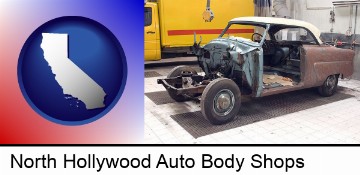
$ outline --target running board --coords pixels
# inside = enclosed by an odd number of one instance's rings
[[[299,84],[292,86],[283,86],[266,89],[263,89],[263,90],[260,96],[262,97],[272,95],[283,93],[289,92],[297,90],[303,89],[304,86],[303,83],[299,83]]]

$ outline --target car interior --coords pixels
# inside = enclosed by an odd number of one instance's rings
[[[277,87],[288,86],[295,86],[299,84],[301,80],[301,72],[300,68],[301,64],[301,54],[303,44],[315,44],[313,38],[307,35],[307,32],[300,28],[285,28],[278,30],[269,30],[270,39],[266,39],[262,47],[263,49],[263,58],[264,63],[263,72],[263,88],[268,89]],[[251,36],[253,41],[261,41],[258,39],[263,37],[260,33],[255,33]]]

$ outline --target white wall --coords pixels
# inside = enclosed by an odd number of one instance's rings
[[[333,25],[329,22],[330,16],[330,12],[332,9],[332,3],[321,3],[322,0],[289,0],[288,6],[291,12],[291,16],[297,19],[306,21],[311,23],[318,27],[322,32],[329,32]],[[335,14],[334,33],[340,33],[345,34],[349,28],[350,12],[350,7],[335,7]],[[360,5],[358,8],[357,22],[357,26],[356,33],[360,35]],[[353,27],[351,32],[353,33],[355,20],[355,7],[354,5],[352,25]],[[326,1],[331,2],[331,0],[324,0]]]

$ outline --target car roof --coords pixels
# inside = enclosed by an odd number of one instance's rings
[[[253,24],[251,23],[262,24],[280,25],[291,26],[301,27],[305,28],[311,32],[315,36],[317,41],[320,43],[322,43],[320,36],[321,33],[317,27],[310,23],[304,21],[292,19],[283,18],[269,17],[239,17],[231,20],[230,21],[230,22],[235,23],[242,23]]]

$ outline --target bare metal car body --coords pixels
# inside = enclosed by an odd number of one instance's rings
[[[342,49],[321,43],[319,30],[311,24],[303,21],[289,19],[265,17],[242,17],[231,20],[220,36],[203,47],[195,43],[193,49],[198,59],[199,65],[205,73],[204,77],[198,74],[189,68],[185,67],[178,67],[173,70],[166,79],[159,79],[158,83],[163,84],[169,93],[171,97],[178,101],[182,101],[189,98],[197,98],[201,93],[201,106],[204,117],[214,124],[221,124],[231,121],[237,113],[240,108],[241,94],[246,94],[255,97],[259,97],[287,92],[312,87],[318,87],[320,95],[329,96],[335,93],[339,76],[343,78],[351,76],[353,72],[353,65],[354,51],[347,49]],[[263,33],[254,33],[253,36],[259,35],[258,39],[253,38],[252,40],[239,37],[227,36],[226,38],[227,30],[234,25],[251,25],[257,27],[263,28]],[[294,41],[290,40],[278,40],[279,36],[284,29],[289,30],[303,31],[303,36],[294,35],[303,38]]]

